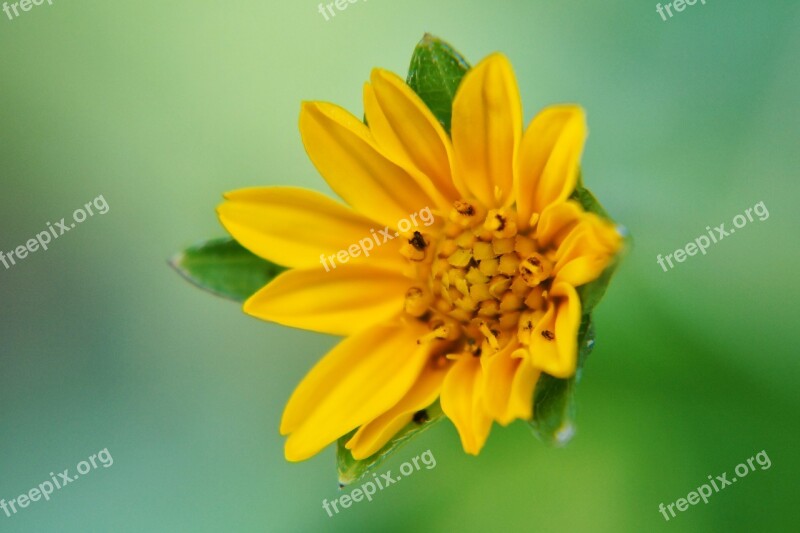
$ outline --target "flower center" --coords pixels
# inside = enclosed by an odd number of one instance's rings
[[[412,287],[406,295],[405,308],[406,313],[429,324],[431,332],[418,342],[442,339],[456,342],[458,351],[467,351],[479,356],[486,345],[494,351],[501,349],[516,335],[520,342],[527,345],[534,327],[546,310],[556,250],[541,248],[531,234],[533,230],[518,231],[516,211],[507,207],[488,211],[475,202],[461,200],[456,202],[440,235],[426,236],[416,231],[403,248],[403,253],[415,267],[419,285]],[[548,340],[554,340],[554,332],[544,330],[541,335]]]

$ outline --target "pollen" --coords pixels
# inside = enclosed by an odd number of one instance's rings
[[[549,304],[548,291],[554,268],[555,251],[536,242],[534,227],[520,231],[513,207],[486,210],[477,202],[464,198],[455,202],[440,232],[422,235],[417,231],[401,248],[401,252],[409,261],[417,264],[418,283],[406,293],[405,312],[413,318],[427,323],[429,332],[418,339],[420,345],[442,341],[449,343],[453,355],[460,353],[477,357],[488,356],[498,351],[515,338],[523,345],[529,345],[538,322],[542,319]],[[541,334],[548,342],[555,339],[554,332],[544,329]]]

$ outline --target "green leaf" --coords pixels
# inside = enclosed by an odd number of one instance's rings
[[[263,259],[255,255],[230,238],[223,238],[206,242],[197,246],[191,247],[175,255],[169,262],[183,277],[199,287],[220,296],[240,302],[245,300],[286,269]]]
[[[581,174],[579,175],[576,187],[571,197],[573,199],[579,202],[585,210],[596,214],[607,220],[612,220],[607,212],[593,194],[589,190],[584,187]]]
[[[574,416],[575,412],[574,393],[584,364],[594,345],[594,329],[589,315],[584,315],[578,334],[579,349],[578,368],[575,375],[568,379],[556,378],[546,374],[542,374],[536,386],[534,397],[534,416],[530,424],[535,435],[545,443],[555,446],[562,446],[568,443],[574,433]]]
[[[407,83],[425,103],[449,135],[451,124],[452,103],[461,80],[471,67],[459,52],[446,42],[429,34],[425,34],[414,50],[411,61],[407,78]]]
[[[416,421],[412,421],[396,434],[386,445],[373,455],[363,460],[356,460],[345,446],[346,442],[351,438],[355,430],[337,440],[337,466],[340,486],[343,487],[352,483],[371,471],[382,463],[403,445],[435,424],[445,418],[438,401],[425,410],[418,412],[415,416]]]
[[[603,297],[606,291],[612,277],[620,261],[621,253],[617,256],[598,278],[593,281],[581,286],[576,289],[581,302],[582,312],[584,316],[589,315]]]

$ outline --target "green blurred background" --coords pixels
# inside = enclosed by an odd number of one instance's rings
[[[707,0],[663,22],[651,2],[437,1],[359,1],[326,23],[314,2],[117,2],[53,0],[11,21],[0,13],[0,249],[8,251],[101,193],[111,207],[0,276],[0,498],[13,498],[105,447],[115,462],[0,522],[1,531],[794,531],[798,521],[798,380],[800,372],[794,335],[798,316],[798,184],[800,5],[790,0],[765,2]],[[238,306],[196,290],[167,267],[166,258],[189,244],[223,234],[213,213],[223,191],[254,185],[289,184],[329,191],[304,154],[296,125],[301,99],[334,101],[361,115],[360,88],[374,65],[405,74],[413,47],[426,30],[449,40],[473,62],[498,49],[515,64],[528,120],[545,104],[573,100],[587,108],[591,133],[584,159],[584,179],[614,217],[630,229],[635,244],[596,314],[598,341],[578,390],[578,434],[566,449],[547,449],[523,423],[496,427],[479,458],[463,455],[453,426],[445,422],[405,448],[379,471],[386,471],[430,448],[438,464],[329,519],[320,501],[338,497],[332,448],[303,464],[286,463],[277,427],[284,403],[299,380],[337,339],[259,322],[242,314]],[[654,260],[763,200],[771,214],[665,274]],[[665,523],[657,509],[765,449],[773,464]]]

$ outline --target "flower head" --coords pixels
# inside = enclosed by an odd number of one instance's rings
[[[457,428],[465,452],[479,453],[494,421],[502,425],[532,417],[533,391],[541,373],[567,378],[576,372],[578,330],[583,312],[577,288],[601,276],[620,248],[622,240],[612,224],[571,199],[578,180],[580,159],[587,132],[583,110],[573,105],[551,106],[540,112],[523,131],[522,108],[513,69],[504,55],[493,54],[466,73],[453,100],[451,137],[416,93],[399,76],[376,68],[364,88],[366,124],[340,107],[324,102],[303,102],[299,127],[309,158],[346,206],[318,193],[286,186],[230,192],[218,210],[223,225],[239,243],[265,258],[290,268],[245,302],[245,311],[259,318],[290,326],[347,337],[313,368],[291,396],[281,421],[281,432],[288,436],[285,451],[288,460],[305,460],[341,436],[357,429],[346,445],[356,459],[370,457],[424,409],[440,399],[442,410]],[[424,209],[435,215],[429,224],[397,224]],[[369,250],[357,244],[371,238]]]

